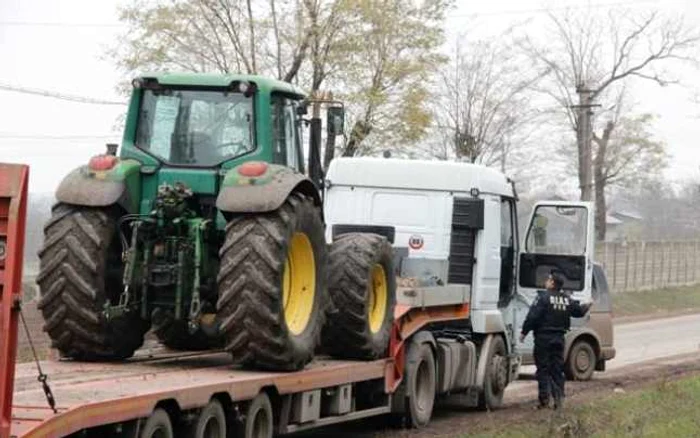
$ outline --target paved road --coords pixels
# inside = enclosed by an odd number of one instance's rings
[[[676,355],[696,352],[700,351],[700,314],[689,315],[631,323],[616,324],[614,328],[614,342],[617,352],[616,357],[607,363],[607,369],[610,370],[654,359]],[[505,398],[512,394],[532,390],[534,395],[535,382],[530,381],[518,381],[508,387]],[[522,375],[534,375],[534,366],[522,367]]]

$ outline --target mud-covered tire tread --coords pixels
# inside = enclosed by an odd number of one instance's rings
[[[298,370],[313,359],[314,352],[320,341],[320,335],[325,319],[327,300],[325,271],[327,258],[323,224],[319,210],[311,199],[294,192],[278,210],[267,213],[238,215],[230,219],[227,224],[225,241],[220,250],[220,268],[217,280],[219,293],[217,312],[220,322],[220,330],[225,342],[224,349],[233,355],[234,361],[250,368],[280,371]],[[316,268],[316,289],[314,309],[305,331],[297,336],[289,336],[282,308],[282,282],[288,245],[294,231],[303,230],[313,246]]]
[[[117,212],[110,208],[96,208],[76,206],[59,203],[53,207],[51,217],[44,227],[45,242],[39,253],[40,269],[37,279],[41,294],[38,306],[45,320],[44,330],[52,340],[52,344],[63,356],[85,360],[121,360],[129,357],[143,344],[143,336],[147,329],[147,324],[134,315],[117,319],[107,322],[102,316],[103,306],[109,294],[105,287],[105,268],[111,243],[116,231]]]
[[[329,294],[332,304],[333,312],[323,332],[323,349],[334,357],[350,359],[374,359],[385,357],[388,348],[395,304],[396,279],[393,270],[393,253],[392,246],[384,236],[367,233],[348,233],[340,236],[331,246],[329,258]],[[371,272],[375,264],[381,264],[387,276],[387,302],[385,318],[379,332],[372,334],[369,328],[367,305],[367,297],[368,283],[372,281]]]

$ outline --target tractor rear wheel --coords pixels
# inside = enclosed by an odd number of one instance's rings
[[[225,341],[225,349],[232,354],[234,361],[252,367],[271,370],[298,370],[311,360],[319,341],[321,329],[324,323],[327,301],[326,278],[326,248],[323,224],[319,210],[310,199],[299,194],[292,194],[278,210],[269,213],[241,215],[233,218],[227,224],[225,241],[220,251],[220,269],[218,277],[219,297],[217,307],[220,329]]]
[[[52,340],[52,345],[64,356],[86,360],[116,360],[128,358],[142,345],[144,333],[148,330],[148,324],[135,314],[130,314],[107,321],[102,315],[103,306],[108,299],[116,303],[121,292],[123,266],[116,224],[118,213],[115,209],[82,207],[58,203],[52,210],[52,216],[44,228],[45,238],[43,247],[39,252],[40,270],[37,280],[41,293],[39,307],[45,320],[44,329]]]
[[[394,312],[395,302],[396,279],[393,270],[393,253],[392,246],[384,236],[366,233],[350,233],[342,235],[332,244],[330,252],[329,292],[333,307],[338,310],[328,320],[323,333],[323,342],[324,350],[336,357],[352,359],[373,359],[385,357],[388,348]]]

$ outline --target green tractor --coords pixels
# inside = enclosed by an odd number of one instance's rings
[[[303,118],[309,103],[301,90],[289,84],[255,75],[160,74],[135,78],[119,157],[116,144],[66,176],[55,193],[58,201],[45,228],[45,241],[40,253],[40,306],[52,344],[63,356],[81,360],[121,360],[132,356],[150,329],[169,348],[184,350],[224,348],[242,365],[271,370],[298,370],[310,361],[324,338],[325,350],[342,357],[373,358],[386,353],[395,297],[390,243],[380,235],[356,233],[342,236],[342,243],[327,245],[322,210],[322,174],[320,162],[321,119],[316,116],[309,121]],[[342,130],[343,110],[337,105],[328,109],[330,135]],[[303,122],[310,122],[309,159],[305,164],[301,136]],[[329,266],[357,266],[350,283],[345,275],[330,275]],[[333,305],[333,301],[354,304],[350,315]]]

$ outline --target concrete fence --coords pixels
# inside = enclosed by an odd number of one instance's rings
[[[700,241],[654,241],[650,242],[597,242],[596,247],[596,262],[602,264],[606,272],[610,288],[614,292],[619,292],[688,285],[700,283]]]

